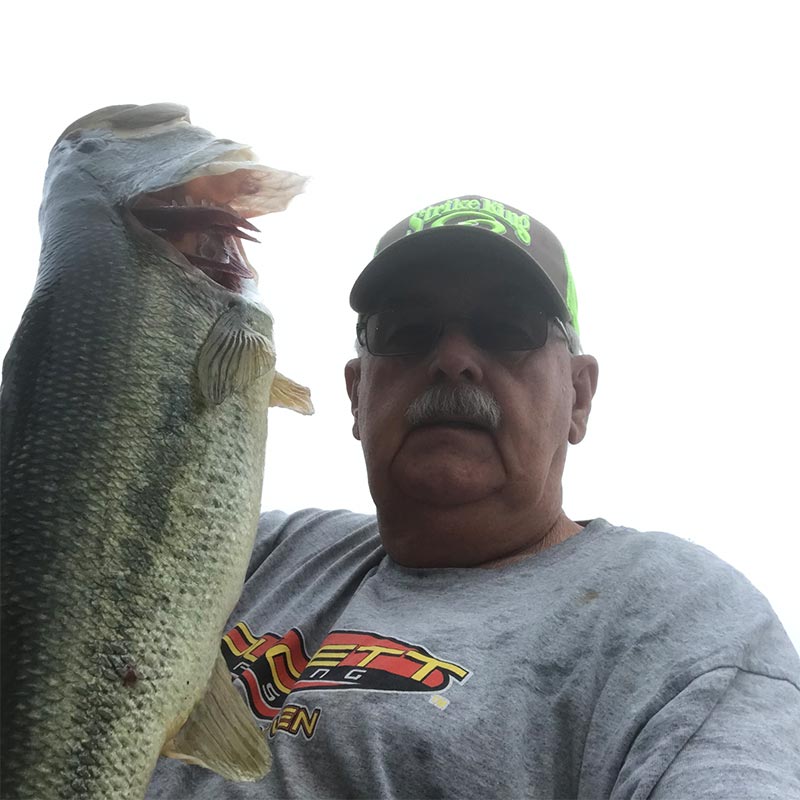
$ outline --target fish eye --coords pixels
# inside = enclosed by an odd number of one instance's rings
[[[83,140],[76,148],[77,150],[84,153],[92,153],[103,149],[107,146],[107,142],[101,139],[95,138]]]

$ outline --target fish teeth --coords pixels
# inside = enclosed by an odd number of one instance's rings
[[[188,206],[193,206],[195,205],[193,199],[190,195],[186,195],[185,200],[185,204]]]

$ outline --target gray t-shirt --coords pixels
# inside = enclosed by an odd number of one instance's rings
[[[382,551],[374,518],[343,511],[306,510],[289,516],[278,512],[264,515],[244,588],[222,650],[272,748],[273,770],[260,784],[231,783],[202,768],[162,758],[147,796],[153,800],[260,798],[671,798],[800,798],[800,660],[768,602],[743,576],[707,550],[665,533],[644,533],[594,520],[575,536],[540,553],[499,568],[410,569],[397,565]]]

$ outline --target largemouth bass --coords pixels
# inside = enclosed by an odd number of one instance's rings
[[[259,514],[269,404],[311,413],[308,391],[275,372],[271,315],[258,299],[255,274],[239,242],[254,229],[248,218],[284,209],[305,179],[257,164],[251,149],[191,125],[187,108],[171,104],[106,107],[77,121],[63,132],[50,154],[40,215],[41,261],[35,289],[3,365],[1,450],[2,512],[2,798],[101,798],[117,800],[143,797],[160,752],[211,768],[234,780],[256,780],[267,771],[269,756],[264,739],[232,684],[220,653],[222,629],[240,593]]]

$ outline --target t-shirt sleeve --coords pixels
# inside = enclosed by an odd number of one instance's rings
[[[701,674],[650,719],[632,745],[612,795],[639,800],[681,800],[701,797],[705,800],[740,798],[754,800],[800,798],[800,688],[792,681],[731,667],[721,667]]]

